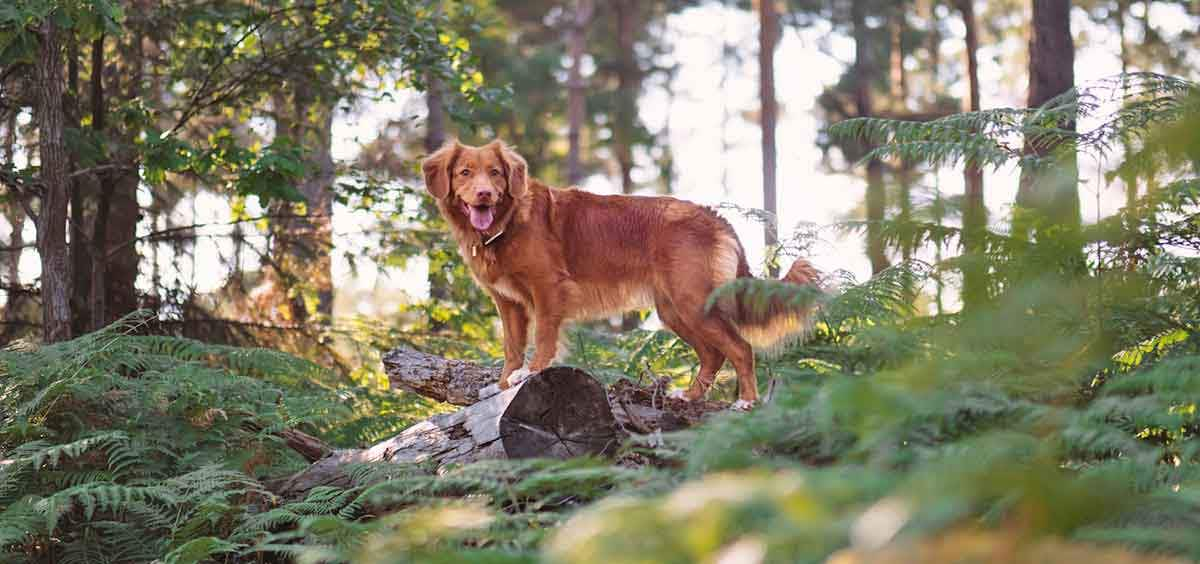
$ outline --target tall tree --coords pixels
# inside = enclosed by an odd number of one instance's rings
[[[21,319],[22,307],[26,297],[20,281],[20,260],[25,244],[23,232],[26,220],[26,212],[16,200],[8,199],[0,203],[0,208],[11,229],[7,243],[8,247],[0,255],[3,259],[0,263],[4,276],[0,281],[6,296],[3,315],[0,319],[0,342],[9,342],[18,332]],[[15,154],[17,121],[15,112],[10,112],[4,122],[3,152],[0,163],[12,163]]]
[[[963,206],[963,230],[962,241],[966,256],[963,268],[963,288],[962,293],[963,307],[968,310],[974,309],[986,301],[988,296],[987,266],[980,256],[985,247],[984,237],[987,229],[987,211],[984,199],[984,182],[982,170],[974,163],[967,163],[964,173],[965,191]],[[968,96],[966,107],[967,111],[978,112],[981,108],[978,57],[979,40],[973,0],[958,0],[958,6],[965,28],[965,50],[968,84]]]
[[[1055,230],[1078,231],[1081,221],[1078,188],[1078,171],[1073,148],[1061,148],[1053,140],[1026,139],[1024,151],[1028,156],[1043,157],[1057,151],[1062,156],[1052,166],[1025,166],[1022,170],[1016,202],[1018,209],[1013,222],[1013,235],[1026,238],[1033,236],[1047,242],[1052,237],[1062,239],[1066,234],[1052,235]],[[1074,68],[1075,52],[1070,23],[1071,0],[1032,0],[1032,20],[1029,44],[1029,80],[1028,107],[1040,107],[1074,87]],[[1074,117],[1055,126],[1069,130],[1075,129]]]
[[[136,282],[140,258],[135,243],[141,212],[137,199],[137,189],[141,179],[135,172],[139,157],[136,147],[136,130],[119,123],[109,123],[108,108],[110,95],[126,105],[142,99],[145,63],[144,42],[146,35],[145,17],[133,15],[125,21],[127,32],[118,44],[120,74],[115,72],[113,83],[105,87],[105,37],[101,35],[92,41],[91,108],[92,130],[97,137],[105,140],[110,156],[108,173],[96,175],[100,188],[95,203],[96,213],[91,234],[92,254],[89,299],[93,329],[97,329],[138,308]],[[123,85],[117,77],[124,77]]]
[[[616,21],[617,57],[616,63],[617,89],[613,120],[613,146],[619,169],[622,192],[626,194],[632,193],[636,188],[632,178],[633,160],[633,149],[638,128],[637,98],[641,89],[642,74],[635,50],[638,32],[643,23],[640,16],[641,4],[638,0],[611,0]]]
[[[778,231],[776,181],[777,164],[776,159],[776,139],[777,105],[775,93],[774,55],[779,35],[778,17],[773,0],[758,0],[759,30],[759,49],[758,53],[762,168],[763,209],[766,213],[764,225],[764,243],[770,253],[778,244]],[[778,273],[778,267],[775,260],[769,260],[768,267],[770,276],[775,277]]]
[[[43,307],[42,323],[43,341],[48,342],[64,341],[72,337],[70,302],[71,290],[69,251],[67,244],[67,220],[70,178],[70,161],[64,137],[66,118],[63,106],[64,85],[61,29],[53,17],[45,17],[38,29],[39,40],[36,73],[38,90],[37,115],[42,188],[37,226],[37,246],[41,261],[41,295]]]
[[[851,0],[851,24],[855,47],[855,59],[853,71],[854,97],[856,113],[861,117],[869,117],[875,115],[871,89],[871,78],[875,69],[872,52],[871,35],[867,20],[867,0]],[[883,163],[877,158],[870,158],[867,164],[867,191],[866,195],[867,237],[867,254],[872,267],[872,273],[877,274],[890,266],[885,249],[882,223],[885,217],[886,205],[886,195],[883,174]]]
[[[586,47],[587,30],[594,8],[592,0],[576,0],[568,26],[566,41],[571,62],[568,73],[568,132],[567,179],[569,185],[576,185],[583,180],[582,154],[582,134],[583,124],[586,117],[586,85],[582,73],[582,65]]]

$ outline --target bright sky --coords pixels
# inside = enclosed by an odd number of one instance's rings
[[[741,116],[758,108],[756,44],[757,24],[755,15],[708,4],[669,17],[666,34],[673,51],[663,63],[679,63],[672,101],[661,83],[651,83],[641,101],[641,117],[652,130],[671,122],[670,144],[676,160],[676,196],[705,204],[761,207],[759,128]],[[818,93],[836,80],[853,55],[853,44],[845,37],[828,38],[832,57],[816,47],[827,29],[786,30],[776,55],[776,86],[781,112],[777,130],[780,234],[784,240],[802,223],[828,225],[853,216],[864,196],[864,180],[855,176],[831,174],[822,168],[816,142],[819,126],[813,107]],[[336,315],[387,313],[398,300],[426,297],[425,260],[413,260],[403,269],[390,268],[380,277],[373,268],[361,266],[354,275],[342,253],[372,244],[362,232],[374,222],[370,216],[339,209],[335,213],[335,284],[342,296]],[[414,92],[399,92],[389,101],[362,104],[350,114],[339,114],[334,125],[334,158],[352,160],[363,143],[370,142],[388,119],[424,114],[422,99]],[[1021,106],[1025,102],[1024,78],[1005,81],[1003,69],[1021,65],[1002,57],[1016,47],[1011,40],[1007,45],[986,47],[980,55],[983,107]],[[1090,46],[1077,53],[1076,77],[1079,84],[1119,72],[1114,36],[1078,12],[1072,23],[1077,34],[1086,34]],[[809,256],[822,271],[848,270],[861,280],[870,275],[861,237],[828,230]],[[217,288],[227,273],[217,257],[231,255],[228,238],[212,237],[198,240],[195,265],[178,265],[185,285],[194,280],[199,292]],[[1085,222],[1113,212],[1124,202],[1121,188],[1097,185],[1097,163],[1081,163],[1081,193]],[[1016,170],[988,173],[985,191],[994,227],[1004,228],[1017,187]],[[173,223],[224,222],[231,218],[227,202],[214,194],[201,194],[178,210]],[[762,226],[730,210],[725,215],[733,222],[749,254],[752,267],[762,264]],[[961,171],[948,170],[924,180],[931,192],[934,184],[945,195],[962,193]],[[951,65],[962,59],[962,24],[953,16],[948,23],[954,36],[944,42],[942,59]],[[1174,8],[1157,4],[1151,16],[1156,25],[1187,25],[1189,19]],[[724,67],[721,60],[722,38],[742,51],[742,65]],[[598,192],[617,192],[614,179],[596,175],[585,183],[586,188]],[[35,279],[39,269],[36,254],[28,251],[22,256],[22,273],[27,282]],[[731,148],[722,153],[722,116],[727,110],[731,117],[723,142]],[[634,175],[645,179],[657,173],[644,165]],[[965,94],[965,83],[948,85],[956,96]],[[161,258],[162,273],[175,270],[166,256]],[[723,172],[729,175],[729,193],[720,185]],[[719,88],[723,71],[729,73],[723,93]],[[150,257],[145,257],[144,277],[148,283]],[[27,224],[26,241],[34,239],[32,226]],[[242,267],[257,266],[252,255]],[[640,162],[649,165],[649,155],[639,155]],[[153,226],[141,225],[140,232],[150,232]]]

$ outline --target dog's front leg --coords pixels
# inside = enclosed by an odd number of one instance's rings
[[[505,361],[499,381],[499,386],[502,390],[510,387],[510,376],[523,366],[525,350],[527,346],[529,318],[524,305],[494,293],[493,298],[502,322],[505,353]]]
[[[565,318],[565,301],[566,297],[562,285],[556,284],[549,288],[534,290],[534,312],[535,334],[534,339],[535,348],[534,355],[529,367],[530,372],[537,373],[549,366],[557,354],[558,340],[562,324]]]

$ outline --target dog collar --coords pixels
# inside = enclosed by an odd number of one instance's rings
[[[497,239],[506,231],[502,229],[494,235],[482,242],[482,246],[486,247]],[[472,252],[473,257],[477,256],[477,252],[480,245],[473,245]]]

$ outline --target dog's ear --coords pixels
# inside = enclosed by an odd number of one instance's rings
[[[524,158],[506,145],[502,143],[498,143],[497,149],[507,168],[509,193],[515,199],[519,199],[526,193],[527,189],[528,179],[527,164]]]
[[[449,194],[451,173],[450,169],[462,147],[456,139],[446,143],[422,162],[422,167],[426,188],[436,199],[441,200]]]

